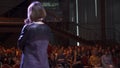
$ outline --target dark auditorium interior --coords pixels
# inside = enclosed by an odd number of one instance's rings
[[[50,44],[51,45],[57,50],[56,46],[60,47],[61,46],[69,49],[69,46],[71,46],[75,47],[75,50],[77,45],[78,46],[88,47],[89,48],[88,46],[102,47],[109,47],[111,48],[115,46],[115,47],[119,53],[120,55],[120,49],[119,49],[116,47],[120,47],[120,4],[120,0],[37,0],[40,1],[45,8],[47,13],[47,15],[44,21],[52,30],[52,36],[53,36],[51,41]],[[14,51],[14,47],[17,48],[17,41],[22,28],[24,24],[24,19],[26,19],[27,15],[27,8],[29,4],[36,0],[0,0],[0,51],[3,46],[6,50],[12,48]],[[68,68],[70,67],[66,67],[64,68]]]

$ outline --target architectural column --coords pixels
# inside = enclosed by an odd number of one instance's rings
[[[100,4],[101,16],[101,39],[103,43],[106,41],[106,33],[105,20],[105,0],[100,0]]]

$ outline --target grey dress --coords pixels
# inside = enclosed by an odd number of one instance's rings
[[[18,40],[18,45],[21,50],[22,50],[22,55],[20,68],[49,68],[48,58],[47,49],[49,42],[49,40],[51,35],[51,31],[49,27],[47,25],[43,24],[31,24],[29,25],[24,25],[23,29],[22,30],[21,34]]]

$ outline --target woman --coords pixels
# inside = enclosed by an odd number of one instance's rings
[[[23,28],[20,36],[18,40],[18,45],[19,47],[22,51],[22,55],[20,68],[49,68],[48,58],[47,51],[48,46],[49,42],[49,37],[50,39],[51,33],[50,28],[42,21],[45,17],[46,16],[46,12],[44,8],[43,7],[40,2],[36,1],[34,2],[33,2],[29,5],[27,13],[27,18],[25,22],[25,24]]]
[[[104,53],[101,57],[102,64],[104,68],[114,68],[113,61],[112,60],[112,56],[110,50],[105,50],[105,55]]]
[[[73,60],[73,63],[72,68],[84,68],[81,57],[80,53],[80,49],[76,46],[75,47]]]
[[[92,53],[89,59],[89,61],[90,65],[94,68],[101,68],[101,59],[98,55],[97,49],[96,48],[92,50],[91,53]]]

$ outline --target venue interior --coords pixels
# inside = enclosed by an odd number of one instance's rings
[[[49,44],[51,49],[54,50],[54,51],[60,48],[61,50],[63,46],[66,52],[69,48],[75,50],[77,46],[78,47],[82,50],[83,49],[88,50],[85,52],[92,50],[91,46],[92,47],[95,47],[96,49],[100,49],[102,48],[106,50],[112,51],[113,50],[120,58],[120,49],[118,49],[120,46],[120,4],[120,0],[37,0],[40,1],[45,8],[47,13],[47,15],[44,21],[45,21],[45,25],[46,24],[51,28],[52,32],[52,38]],[[11,50],[14,50],[16,52],[20,49],[17,49],[17,42],[22,28],[24,24],[24,21],[27,17],[27,8],[31,2],[36,1],[34,0],[0,0],[0,51],[1,49],[0,54],[5,51],[5,53],[7,52],[11,52]],[[118,68],[120,67],[120,61],[118,62],[119,64],[115,66]],[[0,58],[0,63],[2,63],[3,61],[1,62],[1,56]],[[68,67],[63,67],[66,68],[70,68]],[[50,68],[54,68],[56,67],[52,67]],[[56,48],[54,49],[51,48]]]

